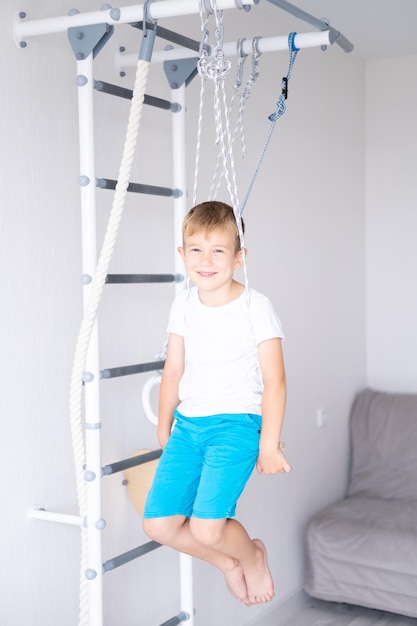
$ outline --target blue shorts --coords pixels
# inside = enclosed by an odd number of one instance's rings
[[[158,464],[153,483],[145,505],[144,518],[152,518],[179,515],[211,519],[222,519],[234,516],[237,501],[243,490],[254,468],[258,456],[261,427],[261,416],[249,414],[222,414],[213,416],[188,418],[175,411],[176,423]]]

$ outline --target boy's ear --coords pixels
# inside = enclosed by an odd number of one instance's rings
[[[183,260],[184,260],[184,248],[181,246],[180,245],[177,249],[178,252]]]
[[[246,258],[247,252],[247,248],[242,249],[244,250],[240,249],[236,256],[236,269],[240,269],[242,267],[243,263],[243,253]]]

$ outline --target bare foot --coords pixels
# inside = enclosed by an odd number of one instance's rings
[[[236,598],[241,601],[247,606],[251,606],[252,603],[249,600],[247,587],[242,567],[239,561],[233,559],[233,566],[229,569],[223,571],[226,580],[227,586],[232,595]]]
[[[271,601],[274,596],[274,583],[268,565],[266,549],[262,541],[258,539],[252,539],[253,542],[257,548],[257,553],[256,561],[253,566],[245,568],[244,573],[248,591],[248,599],[250,604],[256,604],[265,603]]]

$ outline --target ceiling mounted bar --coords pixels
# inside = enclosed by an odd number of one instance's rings
[[[143,21],[144,13],[144,5],[133,5],[128,7],[112,8],[107,10],[81,13],[77,12],[67,16],[34,20],[27,20],[27,14],[21,10],[16,16],[13,27],[15,42],[21,47],[26,47],[26,38],[61,32],[66,32],[68,28],[99,24],[106,24],[111,25]],[[149,16],[153,21],[161,18],[176,17],[194,14],[199,14],[200,8],[199,0],[160,0],[149,7]],[[236,9],[238,3],[234,0],[216,0],[216,10]],[[260,0],[245,0],[245,8],[258,3]]]
[[[335,37],[338,31],[328,30],[319,32],[303,33],[296,33],[294,40],[294,44],[298,49],[302,49],[327,45],[332,45],[335,41]],[[186,48],[176,48],[174,49],[155,51],[152,56],[152,63],[163,63],[167,61],[176,61],[181,59],[194,58],[196,53]],[[284,51],[288,52],[288,35],[284,36],[270,37],[263,37],[259,39],[258,48],[260,53],[280,51]],[[129,67],[135,67],[137,63],[137,54],[127,53],[118,49],[115,56],[115,65],[118,70],[122,70]],[[237,56],[237,41],[223,43],[223,52],[226,57]],[[245,54],[252,54],[252,39],[246,39],[242,45],[242,52]]]
[[[289,13],[295,17],[304,21],[312,25],[322,31],[328,30],[333,31],[335,35],[334,42],[338,44],[344,51],[348,53],[352,51],[354,47],[352,43],[347,39],[338,31],[324,21],[316,18],[298,7],[285,0],[269,0],[271,3]]]

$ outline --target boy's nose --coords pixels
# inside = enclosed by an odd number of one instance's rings
[[[202,263],[206,265],[212,264],[212,260],[211,256],[209,252],[203,252],[201,260]]]

